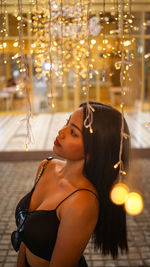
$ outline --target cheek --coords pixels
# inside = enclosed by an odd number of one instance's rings
[[[84,157],[84,148],[82,143],[81,142],[79,143],[71,143],[68,147],[68,153],[70,153],[76,157]]]

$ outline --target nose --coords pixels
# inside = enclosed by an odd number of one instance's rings
[[[65,135],[63,129],[62,129],[58,131],[59,137],[62,139],[64,139]]]

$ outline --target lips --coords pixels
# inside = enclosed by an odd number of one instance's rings
[[[54,142],[54,145],[59,146],[61,146],[57,139],[57,137]]]

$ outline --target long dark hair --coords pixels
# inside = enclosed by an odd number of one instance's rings
[[[93,113],[93,120],[92,127],[93,131],[92,135],[87,127],[82,127],[85,156],[84,172],[86,176],[96,188],[99,198],[99,218],[93,234],[93,237],[95,248],[100,248],[104,255],[111,254],[115,258],[117,257],[119,248],[120,248],[121,252],[128,250],[127,240],[126,219],[126,215],[122,205],[116,206],[110,199],[110,191],[113,185],[117,180],[119,169],[114,169],[114,165],[119,161],[120,139],[121,129],[121,113],[110,106],[97,102],[90,101],[90,105],[96,110]],[[128,168],[130,145],[129,139],[124,139],[123,143],[122,160],[125,169]],[[86,118],[87,104],[83,102],[79,107],[83,107],[84,119]],[[124,129],[125,133],[129,134],[128,126],[124,119]]]

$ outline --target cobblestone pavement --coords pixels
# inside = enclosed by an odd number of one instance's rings
[[[85,252],[85,256],[90,267],[113,267],[111,266],[125,267],[132,266],[136,267],[143,266],[141,267],[150,266],[150,196],[149,198],[150,190],[150,168],[149,159],[144,159],[140,160],[135,160],[136,172],[135,170],[134,184],[142,194],[144,199],[144,210],[140,215],[136,216],[127,216],[129,251],[128,255],[119,255],[118,259],[114,261],[109,257],[104,257],[99,253],[94,252],[90,241],[87,247]],[[0,162],[0,267],[16,267],[16,252],[12,248],[10,240],[10,236],[11,232],[15,229],[14,214],[15,206],[18,201],[32,186],[35,175],[39,162],[35,161],[29,162]]]

